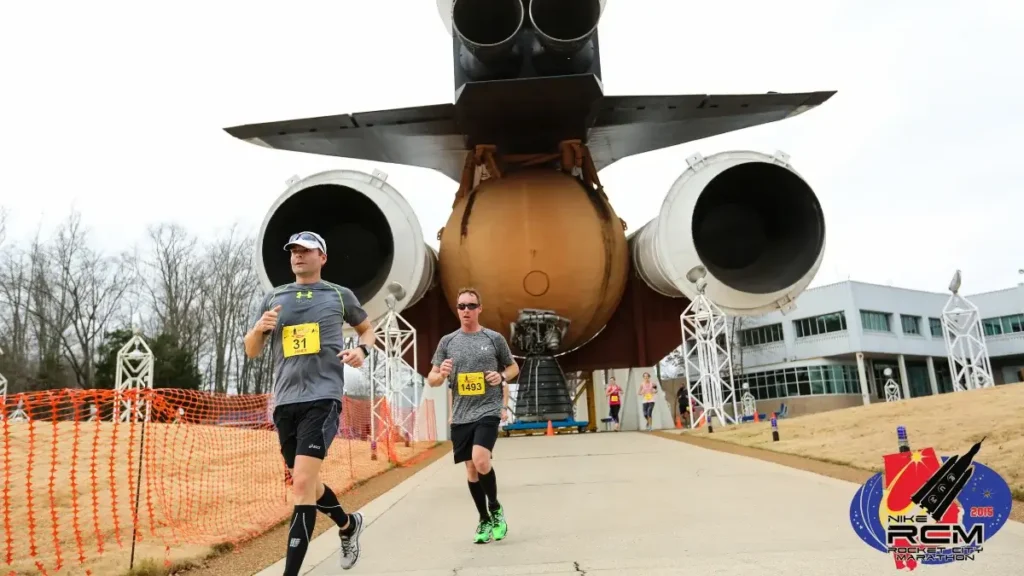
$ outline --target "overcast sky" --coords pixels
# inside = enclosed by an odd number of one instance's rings
[[[1023,206],[1021,163],[1024,9],[1019,3],[944,0],[718,1],[609,0],[600,28],[604,82],[608,95],[838,90],[838,94],[814,111],[792,119],[626,159],[606,168],[600,176],[619,215],[635,230],[657,213],[664,195],[693,151],[706,155],[730,149],[784,150],[817,192],[827,213],[827,255],[814,286],[847,278],[919,289],[943,291],[954,269],[962,268],[967,293],[1016,285],[1024,260],[1021,229]],[[449,102],[453,95],[450,45],[433,0],[144,2],[34,2],[4,2],[0,15],[3,98],[0,108],[0,204],[12,211],[12,236],[23,240],[41,223],[47,231],[75,206],[106,250],[137,242],[151,222],[178,221],[206,238],[236,221],[254,231],[289,177],[334,168],[383,169],[416,210],[429,243],[446,220],[457,183],[433,171],[265,149],[231,138],[221,128],[241,124]]]

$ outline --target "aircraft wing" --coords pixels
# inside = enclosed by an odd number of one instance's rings
[[[588,146],[598,170],[626,157],[780,120],[802,113],[827,101],[836,91],[794,94],[710,95],[630,96],[604,96],[600,105],[596,120],[588,134]]]
[[[233,137],[269,148],[430,168],[440,171],[456,181],[460,180],[465,160],[465,138],[456,123],[456,112],[453,103],[409,108],[282,121],[238,126],[224,129]]]
[[[459,123],[458,108],[454,103],[274,122],[231,127],[224,129],[234,137],[269,148],[429,168],[437,170],[456,181],[460,180],[468,147],[466,131]],[[836,92],[815,92],[795,94],[635,96],[599,96],[593,123],[587,132],[587,142],[598,170],[626,157],[787,118],[822,104]]]

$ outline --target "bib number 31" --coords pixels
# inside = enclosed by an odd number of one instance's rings
[[[282,330],[282,340],[284,357],[287,358],[300,355],[316,354],[320,352],[320,333],[318,323],[308,323],[291,326],[285,326]]]
[[[470,373],[459,374],[457,382],[459,395],[483,395],[485,390],[485,378],[482,372]]]

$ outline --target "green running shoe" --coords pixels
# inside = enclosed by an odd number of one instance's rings
[[[492,524],[490,519],[479,521],[474,539],[474,543],[481,544],[490,542],[492,538]]]
[[[491,512],[491,524],[492,528],[491,532],[495,541],[500,541],[506,537],[508,529],[503,510],[503,507],[500,507],[496,510]]]

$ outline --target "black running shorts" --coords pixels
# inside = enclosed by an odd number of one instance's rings
[[[273,420],[278,432],[282,454],[288,469],[293,469],[296,455],[300,455],[324,459],[330,446],[339,430],[341,409],[341,401],[332,399],[277,406],[274,411]]]
[[[647,402],[643,404],[643,412],[644,418],[650,418],[653,416],[654,402]]]
[[[500,417],[485,417],[477,421],[464,424],[456,424],[451,426],[451,438],[453,445],[453,454],[455,463],[470,461],[472,457],[473,446],[477,445],[485,448],[489,451],[493,451],[499,432]]]
[[[614,422],[619,423],[619,414],[621,405],[609,405],[610,416]]]

